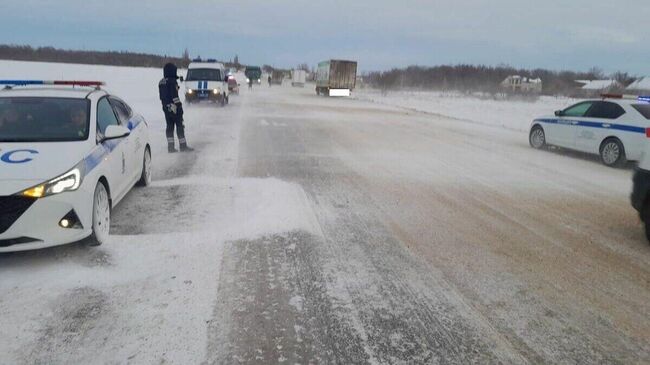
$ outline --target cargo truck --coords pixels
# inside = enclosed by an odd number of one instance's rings
[[[292,86],[297,87],[303,87],[305,86],[306,78],[306,71],[304,70],[292,70]]]
[[[357,62],[353,61],[339,60],[328,60],[318,64],[316,79],[316,92],[318,95],[333,96],[350,96],[351,92],[354,88],[356,83]]]
[[[282,85],[283,80],[285,75],[283,71],[277,70],[273,70],[271,74],[271,84],[278,85]]]
[[[245,75],[247,79],[247,83],[251,81],[252,80],[254,84],[255,83],[260,84],[261,82],[262,71],[260,67],[256,66],[247,66],[245,70]]]

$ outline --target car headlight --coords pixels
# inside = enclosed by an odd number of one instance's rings
[[[192,89],[188,89],[187,92],[187,94],[191,95],[192,93],[193,95],[193,90]]]
[[[57,194],[68,191],[74,191],[78,189],[82,182],[84,173],[84,160],[76,166],[64,174],[57,177],[46,182],[23,191],[18,194],[26,197],[37,198],[41,198]]]
[[[218,94],[220,90],[218,89],[213,89],[213,94]]]

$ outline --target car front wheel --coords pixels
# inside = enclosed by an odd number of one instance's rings
[[[600,147],[600,154],[601,160],[606,166],[613,167],[617,167],[623,165],[626,161],[625,151],[622,143],[616,138],[611,138],[604,140]]]
[[[542,127],[538,125],[537,125],[532,128],[530,133],[529,136],[529,142],[532,148],[540,149],[546,146],[545,133]]]
[[[98,246],[106,242],[108,239],[110,227],[110,217],[111,213],[110,204],[110,200],[108,192],[104,184],[100,180],[95,188],[92,215],[93,213],[92,222],[92,233],[89,239],[88,244],[91,246]]]
[[[143,166],[140,179],[137,184],[144,187],[150,185],[152,180],[152,172],[151,153],[149,147],[146,147],[145,150],[143,160]]]

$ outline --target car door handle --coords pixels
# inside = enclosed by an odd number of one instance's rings
[[[608,128],[612,126],[609,124],[603,124],[601,125],[605,128]]]
[[[577,125],[580,123],[576,121],[572,121],[571,124],[573,125]]]

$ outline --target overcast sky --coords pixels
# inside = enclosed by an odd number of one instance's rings
[[[414,64],[429,65],[465,63],[497,65],[506,64],[518,67],[584,70],[596,65],[608,72],[622,70],[637,75],[650,75],[650,5],[647,0],[428,0],[403,1],[387,0],[265,0],[218,1],[214,0],[114,0],[110,1],[74,0],[1,0],[0,43],[92,50],[123,50],[178,55],[187,47],[191,54],[228,60],[238,53],[241,63],[291,67],[304,62],[312,65],[327,58],[345,58],[358,60],[362,71],[380,70]]]

